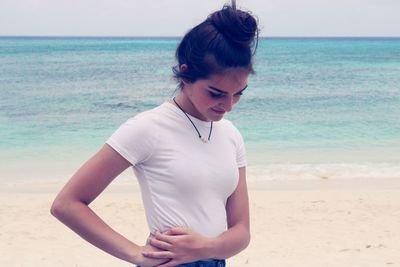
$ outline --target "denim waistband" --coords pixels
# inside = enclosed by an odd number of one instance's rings
[[[202,261],[202,260],[194,262],[177,265],[176,267],[225,267],[226,265],[225,260],[218,260],[214,259],[212,260]]]
[[[202,260],[194,262],[182,264],[177,265],[174,267],[225,267],[226,265],[226,264],[225,260],[218,260],[214,259],[212,260]],[[136,265],[136,267],[141,267],[137,265]]]

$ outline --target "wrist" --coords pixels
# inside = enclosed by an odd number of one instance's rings
[[[209,238],[207,243],[206,244],[206,254],[205,258],[210,259],[216,259],[217,257],[217,252],[216,254],[217,246],[217,238]]]
[[[133,264],[140,264],[143,258],[142,251],[143,251],[143,247],[141,246],[135,245],[137,246],[132,247],[128,256],[128,262],[132,263]]]

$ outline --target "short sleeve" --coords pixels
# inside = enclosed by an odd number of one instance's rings
[[[246,166],[246,151],[244,141],[239,131],[237,129],[237,134],[236,151],[236,160],[238,167],[238,168]]]
[[[238,168],[240,168],[246,166],[247,162],[246,161],[246,153],[245,144],[242,136],[239,130],[235,127],[233,123],[227,120],[225,120],[229,122],[230,127],[229,127],[231,134],[231,136],[235,145],[236,151],[236,161]]]
[[[155,142],[155,135],[156,129],[154,129],[157,124],[148,116],[140,114],[130,119],[120,126],[111,136],[106,142],[109,145],[134,166],[143,162],[150,157],[153,151]]]

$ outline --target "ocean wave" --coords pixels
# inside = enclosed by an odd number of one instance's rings
[[[361,179],[365,178],[372,179],[400,179],[400,163],[377,163],[351,164],[343,163],[341,164],[277,164],[255,165],[251,165],[247,167],[248,177],[249,181],[278,180],[309,180],[332,179]]]

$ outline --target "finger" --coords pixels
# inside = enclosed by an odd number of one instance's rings
[[[162,251],[152,252],[148,251],[150,252],[142,252],[142,254],[144,257],[158,259],[169,259],[174,257],[173,253],[168,251]]]
[[[174,240],[174,237],[168,234],[161,233],[158,233],[154,234],[153,240],[154,239],[156,239],[167,243],[172,244]]]
[[[183,235],[188,234],[190,233],[189,229],[181,227],[174,227],[167,230],[165,234],[172,235]]]
[[[172,246],[170,243],[160,240],[155,237],[151,238],[150,238],[149,242],[151,243],[149,244],[159,249],[164,250],[170,250]]]

